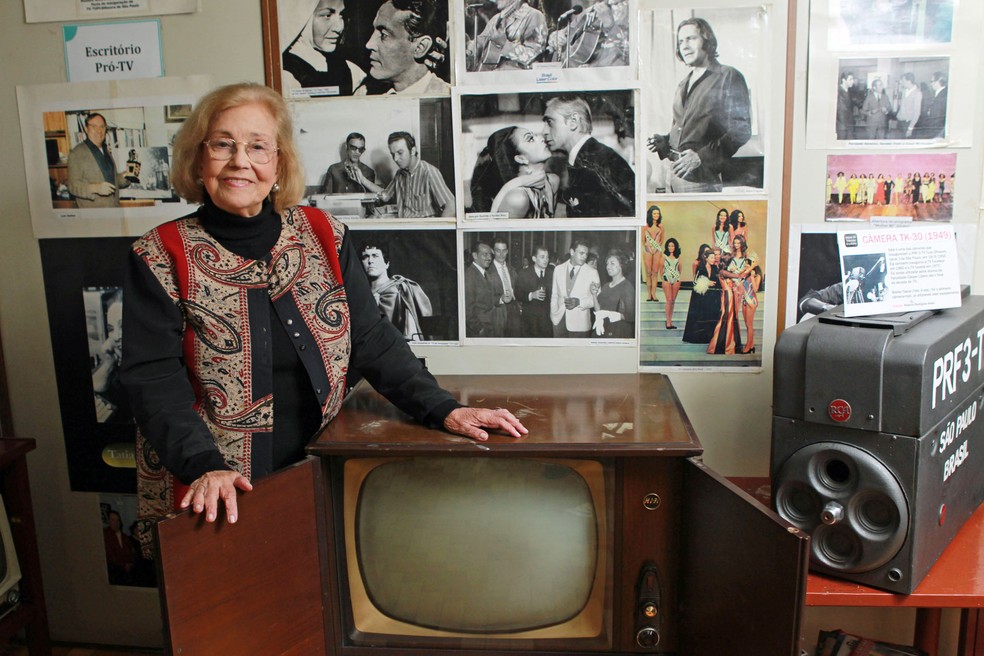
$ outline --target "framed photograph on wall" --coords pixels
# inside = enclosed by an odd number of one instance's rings
[[[207,76],[19,86],[17,95],[32,223],[37,238],[139,235],[164,221],[190,213],[193,208],[175,195],[170,185],[171,143],[182,124],[182,107],[189,107],[212,86]]]
[[[449,47],[447,0],[422,0],[419,12],[398,7],[388,0],[261,0],[266,83],[291,98],[392,94],[411,95],[448,95],[450,90],[452,53]]]
[[[381,225],[377,223],[361,225],[351,231],[351,238],[357,255],[370,282],[374,296],[382,312],[404,335],[407,341],[413,344],[456,343],[458,339],[458,310],[457,273],[460,259],[457,255],[456,235],[454,228],[407,229],[398,225]]]
[[[648,202],[646,225],[638,231],[642,255],[639,272],[643,284],[640,293],[640,370],[648,371],[663,367],[724,368],[735,370],[761,368],[767,306],[774,302],[774,286],[765,260],[768,230],[768,201],[736,197],[699,200],[661,200]]]
[[[970,147],[973,142],[975,95],[980,75],[975,58],[962,54],[979,42],[979,27],[984,17],[984,4],[971,2],[896,0],[824,0],[810,3],[807,96],[806,144],[808,148],[906,147]]]
[[[462,233],[462,276],[464,337],[471,343],[531,344],[623,344],[636,338],[635,230],[611,229],[577,230],[540,229],[536,230],[466,231]]]
[[[548,84],[595,83],[618,79],[637,80],[637,0],[590,0],[583,2],[568,0],[487,0],[480,2],[465,0],[451,0],[455,19],[455,59],[456,81],[458,85]]]
[[[911,153],[877,153],[850,155],[827,155],[826,195],[824,216],[826,220],[870,220],[883,217],[902,218],[917,220],[950,221],[953,217],[953,200],[957,155],[953,153],[915,152]]]
[[[119,366],[122,355],[122,290],[124,271],[133,237],[98,238],[40,239],[41,259],[61,417],[64,433],[70,486],[73,491],[124,493],[133,494],[136,489],[134,450],[136,427],[119,376]]]
[[[524,92],[514,88],[468,94],[455,89],[455,110],[460,198],[458,214],[468,221],[538,218],[581,218],[590,219],[637,216],[636,130],[637,88],[618,88]]]
[[[646,188],[649,193],[761,193],[765,186],[766,172],[765,152],[768,141],[771,57],[772,47],[768,5],[752,7],[661,9],[640,12],[643,72],[646,122],[645,149],[646,163]]]
[[[297,146],[306,174],[306,204],[324,209],[345,222],[388,220],[453,223],[456,209],[453,140],[447,127],[451,124],[450,98],[420,98],[386,97],[306,100],[291,103]]]

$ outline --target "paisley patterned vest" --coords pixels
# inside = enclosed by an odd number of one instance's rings
[[[273,430],[272,347],[269,339],[265,343],[270,352],[257,353],[249,326],[264,326],[281,315],[299,316],[303,325],[288,321],[295,336],[306,330],[319,350],[319,357],[302,359],[312,380],[327,380],[322,411],[323,424],[335,417],[343,399],[351,346],[349,312],[338,255],[346,227],[322,211],[306,207],[295,207],[283,212],[281,233],[268,262],[245,259],[223,248],[194,215],[163,224],[137,241],[133,247],[184,315],[183,354],[195,397],[195,409],[207,426],[228,466],[251,478],[252,460],[251,437],[256,432]],[[159,517],[171,512],[187,488],[163,468],[151,445],[138,433],[136,446],[138,489],[138,514],[142,517]]]

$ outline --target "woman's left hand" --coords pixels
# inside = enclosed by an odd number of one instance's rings
[[[498,429],[517,439],[529,432],[512,413],[502,408],[491,409],[481,408],[462,407],[454,410],[448,415],[444,422],[445,429],[453,433],[461,435],[480,441],[486,441],[490,434],[483,428]]]

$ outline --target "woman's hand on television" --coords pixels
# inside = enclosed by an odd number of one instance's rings
[[[194,513],[199,514],[205,511],[205,518],[207,522],[215,522],[218,515],[218,507],[220,498],[224,504],[228,523],[235,523],[238,519],[237,496],[237,488],[244,491],[252,491],[252,486],[248,479],[238,472],[227,470],[217,470],[206,473],[194,481],[180,503],[180,508],[184,509],[191,506]]]
[[[498,429],[513,437],[519,438],[529,432],[518,419],[508,410],[501,408],[494,409],[462,407],[451,412],[444,421],[444,428],[450,432],[481,441],[486,441],[490,435],[485,429]]]

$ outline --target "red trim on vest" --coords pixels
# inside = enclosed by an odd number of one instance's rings
[[[172,221],[158,227],[157,232],[163,246],[174,264],[174,270],[178,280],[179,298],[188,298],[188,293],[190,274],[188,258],[184,248],[185,242],[178,228],[178,221]],[[186,362],[193,362],[195,342],[193,330],[185,330],[183,338],[183,353]],[[192,385],[196,398],[202,398],[202,391],[188,369],[188,377]],[[197,410],[199,406],[198,401],[192,406]]]
[[[306,218],[327,257],[333,273],[339,284],[344,284],[339,261],[335,244],[335,235],[330,223],[321,211],[305,206],[298,206]]]
[[[180,298],[187,298],[187,293],[190,275],[188,260],[184,250],[184,241],[180,234],[177,221],[172,221],[158,227],[157,232],[165,251],[170,255],[178,281]],[[166,472],[171,479],[173,506],[173,511],[181,511],[180,503],[190,487],[184,484],[173,474]],[[183,340],[183,350],[186,361],[190,361],[194,351],[194,331],[186,329]],[[185,369],[193,388],[196,399],[202,396],[201,391],[190,371]],[[197,411],[199,404],[196,400],[192,407]]]

